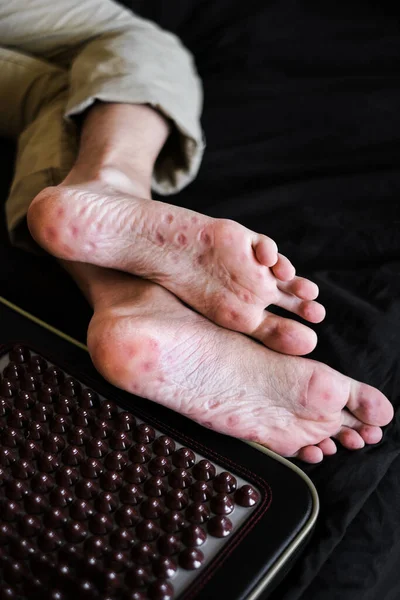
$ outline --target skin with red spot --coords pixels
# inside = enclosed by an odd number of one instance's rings
[[[162,234],[158,232],[156,235],[156,238],[160,245],[163,245],[165,243],[165,239],[163,235]]]
[[[187,237],[183,234],[182,233],[178,235],[177,240],[180,245],[185,245],[187,242]]]
[[[142,367],[143,371],[147,372],[151,371],[154,367],[155,366],[153,362],[149,361],[148,361],[144,363],[143,362]]]
[[[209,408],[211,409],[215,409],[221,406],[222,402],[218,400],[216,400],[209,403]]]
[[[203,254],[201,254],[197,256],[196,261],[199,265],[200,265],[204,264],[205,260],[205,255]]]
[[[131,359],[135,357],[137,353],[137,349],[136,345],[126,344],[125,349],[126,358]]]
[[[237,426],[240,420],[240,417],[237,415],[232,415],[228,417],[227,422],[227,426],[231,428]]]
[[[166,222],[170,224],[173,222],[174,218],[174,216],[173,215],[169,213],[170,214],[166,215]]]
[[[78,236],[79,232],[79,228],[77,226],[73,225],[71,227],[71,233],[74,238],[76,238]]]
[[[63,207],[59,207],[57,210],[56,214],[57,218],[62,218],[64,216],[65,212],[64,208]]]
[[[240,315],[235,311],[231,311],[230,314],[230,316],[233,321],[237,321],[238,320]]]
[[[197,224],[199,221],[198,217],[194,216],[191,217],[191,221],[193,224]]]
[[[50,240],[55,240],[56,236],[57,238],[57,233],[56,229],[52,227],[48,227],[46,230],[46,237]]]
[[[205,232],[202,232],[200,238],[201,236],[201,241],[206,245],[210,245],[211,243],[211,238],[209,234]]]

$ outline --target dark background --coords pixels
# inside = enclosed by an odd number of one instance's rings
[[[208,147],[197,181],[169,201],[215,216],[231,217],[276,239],[281,251],[297,265],[299,274],[315,280],[321,288],[320,298],[327,308],[327,320],[316,328],[320,343],[312,356],[348,375],[380,388],[395,404],[396,414],[379,445],[353,453],[340,448],[337,455],[316,466],[302,466],[316,484],[321,501],[321,514],[312,541],[301,559],[273,596],[275,600],[397,600],[400,596],[399,560],[400,556],[400,466],[399,421],[400,383],[400,165],[400,23],[389,2],[318,2],[294,0],[189,0],[185,2],[127,1],[123,3],[178,34],[194,54],[205,89],[203,123]],[[4,222],[0,227],[0,294],[84,342],[90,311],[73,284],[51,258],[39,258],[9,246]],[[3,162],[0,172],[1,196],[5,199],[12,172],[14,151],[9,141],[1,143]]]

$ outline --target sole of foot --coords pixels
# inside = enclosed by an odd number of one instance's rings
[[[317,341],[316,333],[303,323],[276,315],[265,309],[271,305],[278,306],[311,323],[319,323],[325,316],[325,308],[315,300],[319,292],[317,285],[309,280],[296,276],[294,267],[287,258],[278,253],[277,246],[271,238],[254,232],[233,221],[222,219],[214,219],[186,209],[151,200],[119,193],[98,181],[73,185],[63,185],[43,190],[32,202],[28,215],[28,224],[33,237],[48,252],[61,259],[84,262],[128,272],[150,280],[166,288],[187,304],[220,326],[249,335],[273,350],[287,354],[298,355],[308,354],[315,348]]]
[[[228,435],[259,443],[283,456],[296,457],[313,464],[336,451],[335,439],[348,449],[355,450],[380,441],[382,436],[381,427],[389,423],[393,416],[393,409],[387,398],[377,389],[344,376],[325,365],[309,359],[278,354],[235,332],[220,328],[183,305],[176,297],[160,286],[120,273],[110,274],[109,297],[104,293],[97,304],[88,332],[88,346],[95,366],[105,378],[118,387],[162,404],[196,421],[202,425]]]

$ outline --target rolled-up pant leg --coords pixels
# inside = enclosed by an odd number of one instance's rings
[[[7,224],[13,242],[23,245],[27,244],[31,250],[33,243],[26,234],[26,222],[25,218],[29,205],[36,194],[49,185],[58,184],[67,174],[75,161],[77,150],[77,140],[76,127],[73,122],[64,119],[68,90],[68,72],[50,63],[13,50],[0,48],[0,135],[17,139],[17,156],[14,176],[6,207]]]

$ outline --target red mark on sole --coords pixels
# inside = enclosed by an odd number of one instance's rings
[[[191,221],[193,224],[197,224],[199,222],[199,218],[197,216],[193,216],[191,217]]]
[[[137,353],[137,348],[134,346],[126,345],[125,350],[126,357],[129,359],[131,359],[135,357]]]
[[[77,226],[73,225],[71,227],[71,231],[72,237],[76,238],[78,236],[79,232],[79,228]]]
[[[157,233],[156,236],[157,242],[161,245],[163,245],[165,243],[165,239],[163,235],[161,233]]]
[[[67,255],[69,256],[73,255],[73,250],[70,246],[66,245],[62,245],[61,248],[62,253]]]
[[[166,219],[165,219],[167,223],[171,224],[174,220],[174,216],[170,213],[166,216]]]
[[[243,294],[242,299],[243,297],[244,302],[249,303],[251,302],[251,296],[248,294]]]
[[[218,400],[215,400],[209,403],[209,409],[215,409],[221,406],[222,402]]]
[[[65,213],[65,209],[63,207],[59,207],[56,212],[56,216],[57,218],[61,218],[63,217]]]
[[[232,321],[237,321],[240,317],[239,313],[235,311],[231,311],[230,314],[230,318],[231,316]]]
[[[211,236],[207,233],[203,231],[201,234],[200,238],[202,242],[206,245],[210,245],[211,243]]]
[[[177,240],[178,244],[183,246],[184,245],[187,243],[187,237],[183,234],[182,233],[177,236]]]
[[[157,350],[159,347],[159,343],[158,341],[154,339],[150,339],[148,343],[149,347],[154,350]]]
[[[233,416],[229,416],[227,420],[227,426],[231,428],[237,426],[240,421],[240,417],[236,415],[231,415]]]
[[[205,264],[204,263],[206,259],[205,255],[203,254],[201,254],[197,256],[196,261],[199,265]]]
[[[155,366],[154,362],[149,361],[144,363],[143,363],[142,367],[143,371],[147,372],[151,371],[154,367]]]
[[[57,236],[57,232],[55,228],[51,227],[48,227],[46,230],[46,236],[50,241],[55,240]]]

